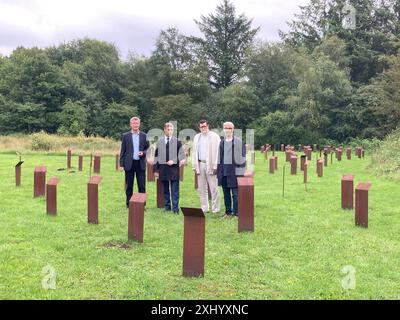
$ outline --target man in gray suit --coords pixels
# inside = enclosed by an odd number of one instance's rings
[[[164,136],[160,137],[156,145],[154,165],[155,176],[159,178],[162,184],[165,207],[166,212],[171,211],[171,197],[172,199],[172,212],[179,215],[179,189],[180,169],[185,163],[185,156],[182,144],[177,138],[173,136],[173,132],[174,128],[173,124],[168,122],[164,126]]]

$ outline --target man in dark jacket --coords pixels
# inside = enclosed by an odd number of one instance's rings
[[[132,117],[130,120],[131,131],[124,133],[122,137],[120,156],[120,166],[124,168],[125,173],[126,193],[126,206],[129,207],[129,201],[133,193],[133,182],[136,174],[137,185],[139,193],[146,193],[146,154],[149,144],[146,134],[139,131],[140,127],[140,119],[137,117]]]
[[[226,208],[224,218],[235,216],[237,217],[238,213],[238,197],[237,176],[244,176],[246,164],[246,153],[245,146],[240,139],[233,136],[234,126],[232,122],[225,122],[223,125],[225,137],[221,141],[219,151],[219,162],[217,171],[218,185],[222,186],[224,197],[225,206]],[[232,208],[232,201],[233,203],[233,211]]]
[[[172,210],[175,214],[179,214],[179,189],[180,169],[185,163],[185,156],[182,144],[176,137],[173,137],[173,132],[174,128],[172,123],[166,123],[164,126],[164,136],[160,138],[157,142],[155,153],[154,166],[155,176],[159,178],[162,184],[165,207],[166,212],[171,211],[171,197],[172,199]]]

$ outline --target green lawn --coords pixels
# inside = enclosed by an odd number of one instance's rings
[[[279,167],[275,174],[269,174],[261,154],[257,151],[255,172],[255,232],[238,234],[236,220],[222,220],[222,214],[206,214],[206,257],[204,278],[182,278],[183,217],[165,213],[160,209],[156,209],[155,182],[147,184],[149,197],[145,220],[144,244],[127,242],[127,210],[124,203],[124,174],[115,170],[115,158],[104,156],[102,160],[102,182],[99,189],[99,225],[87,224],[86,201],[86,184],[88,180],[88,158],[84,159],[84,172],[69,173],[56,170],[66,166],[66,157],[53,155],[28,155],[24,157],[22,184],[21,188],[15,188],[14,173],[15,155],[0,153],[0,299],[359,299],[400,298],[400,185],[387,179],[374,177],[367,168],[371,157],[346,159],[324,168],[324,178],[317,178],[314,153],[309,169],[309,182],[306,191],[303,184],[302,171],[296,176],[290,176],[290,167],[286,165],[286,197],[282,198],[282,173],[285,155],[278,153]],[[354,227],[354,212],[341,210],[340,179],[344,173],[354,173],[356,184],[361,181],[372,181],[369,197],[369,229]],[[54,175],[62,179],[58,187],[58,216],[52,217],[45,215],[45,198],[33,199],[33,175],[34,165],[47,165],[47,180]],[[193,186],[193,175],[188,165],[185,172],[185,180],[181,187],[181,206],[199,206],[199,198]],[[56,271],[56,290],[42,289],[43,268],[50,264]],[[346,274],[340,271],[348,264],[356,269],[356,289],[344,290],[341,283]],[[130,244],[131,249],[104,246],[110,242]],[[72,161],[77,167],[77,156]]]

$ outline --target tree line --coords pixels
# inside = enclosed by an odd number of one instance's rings
[[[214,12],[195,20],[202,36],[198,37],[183,34],[174,26],[160,32],[151,55],[147,57],[130,54],[126,60],[122,60],[116,45],[94,39],[84,38],[45,48],[17,48],[8,57],[0,56],[0,134],[29,133],[43,130],[50,133],[96,135],[117,138],[128,129],[128,119],[134,115],[141,117],[143,130],[160,127],[168,120],[177,120],[179,129],[195,128],[198,118],[207,118],[213,127],[220,127],[224,121],[231,121],[240,129],[255,128],[256,144],[271,143],[322,143],[326,141],[345,142],[352,138],[383,138],[400,124],[400,3],[396,0],[311,0],[289,24],[289,32],[280,32],[281,42],[270,43],[257,39],[259,28],[251,26],[254,22],[243,14],[237,14],[234,4],[227,0],[223,0]],[[349,4],[355,9],[356,25],[354,29],[343,27],[343,20],[349,12],[345,10]]]

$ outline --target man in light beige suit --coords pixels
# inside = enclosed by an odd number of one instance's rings
[[[216,133],[209,130],[209,125],[207,120],[200,120],[198,126],[201,132],[195,135],[193,142],[192,167],[198,176],[198,190],[200,197],[201,207],[204,213],[209,211],[208,192],[207,184],[210,189],[212,201],[212,212],[216,213],[220,211],[220,197],[217,178],[217,171],[219,152],[220,136]]]

